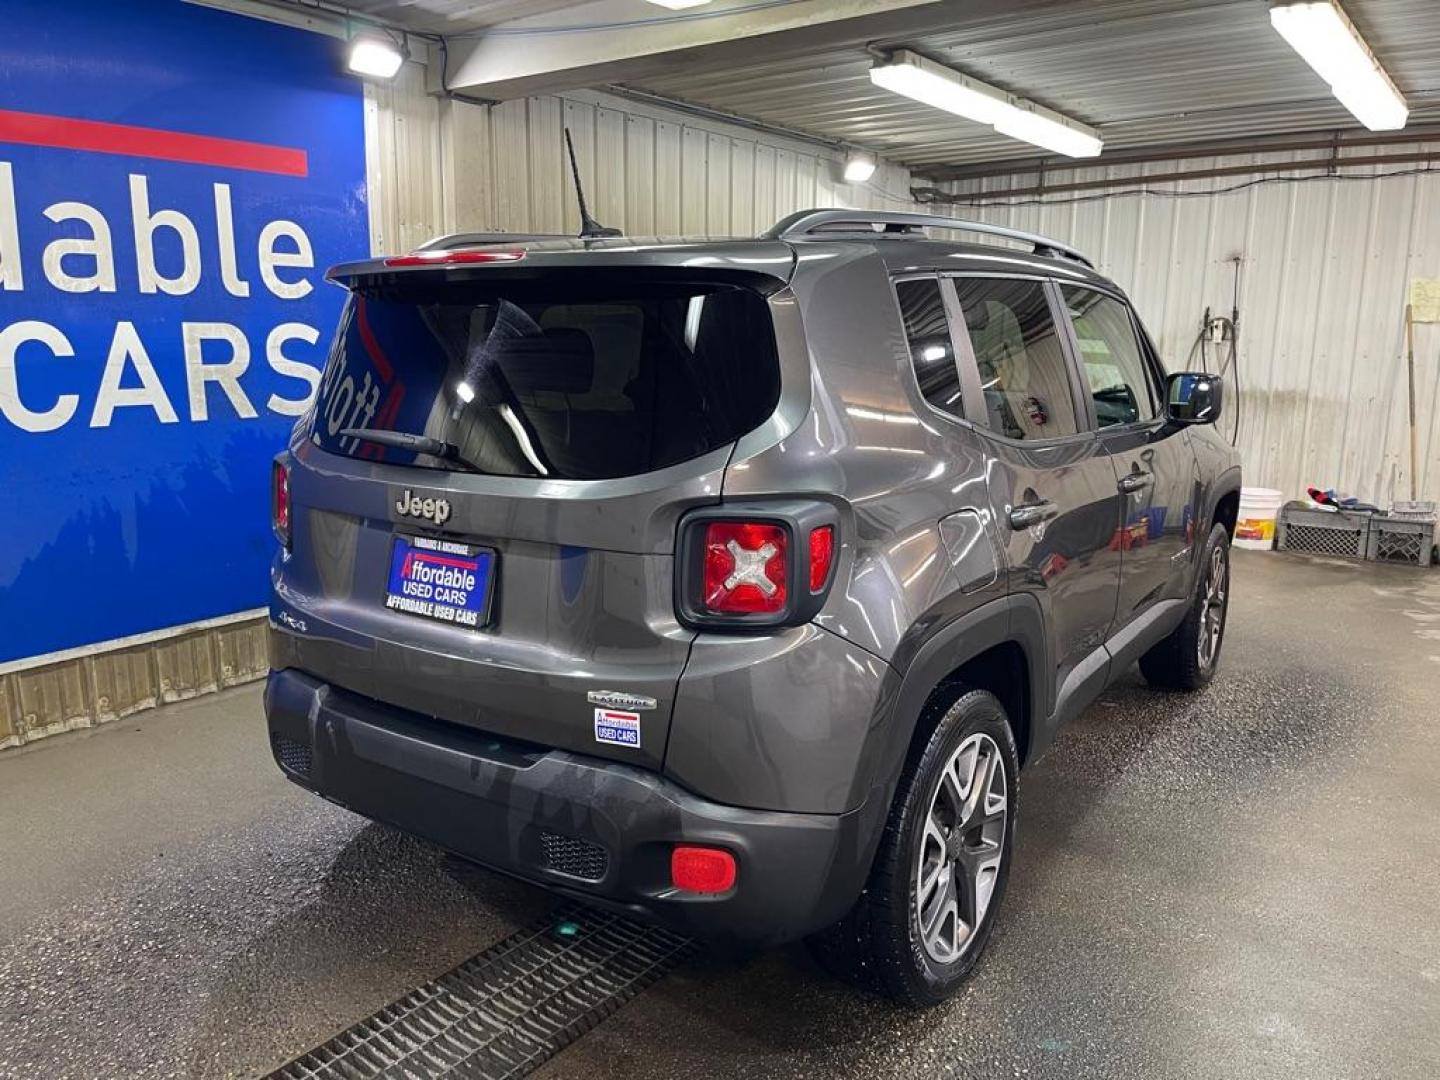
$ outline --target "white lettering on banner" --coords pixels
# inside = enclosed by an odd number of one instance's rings
[[[162,424],[178,423],[178,418],[132,322],[122,321],[116,325],[89,426],[93,428],[109,427],[115,409],[121,407],[150,406]],[[121,387],[128,359],[142,386],[130,388]]]
[[[210,387],[216,385],[237,417],[252,420],[259,413],[241,383],[262,343],[265,366],[276,375],[298,385],[250,391],[266,395],[265,411],[282,417],[302,417],[315,403],[322,374],[323,355],[307,361],[322,339],[318,328],[295,320],[247,330],[228,321],[181,321],[177,351],[174,323],[143,319],[124,307],[108,340],[90,330],[82,340],[84,363],[69,363],[78,355],[70,337],[57,326],[33,318],[0,325],[0,420],[22,431],[45,434],[69,424],[85,402],[90,428],[110,428],[118,410],[145,408],[162,424],[178,424],[178,385],[160,379],[171,356],[183,355],[186,403],[190,422],[210,421]],[[25,261],[39,257],[40,282],[64,294],[115,294],[122,285],[142,295],[191,296],[207,273],[218,279],[228,297],[252,299],[251,271],[257,271],[266,291],[283,300],[298,300],[311,294],[315,254],[309,237],[299,223],[279,218],[264,224],[253,244],[238,232],[232,183],[211,184],[215,229],[210,233],[205,206],[193,217],[170,205],[158,188],[153,199],[147,175],[128,173],[121,206],[129,205],[135,259],[133,280],[123,259],[125,226],[89,203],[60,198],[23,226],[32,247],[24,251],[13,163],[0,160],[0,293],[26,291]],[[341,400],[326,400],[327,420],[352,427],[368,423],[378,407],[380,389],[367,374],[361,387],[346,383]],[[29,399],[22,398],[22,384],[29,384]],[[241,260],[253,250],[255,263]],[[47,377],[45,365],[61,377]],[[117,249],[115,227],[123,232]]]
[[[63,333],[53,326],[43,322],[28,320],[12,324],[0,332],[0,414],[22,430],[36,433],[56,430],[66,424],[74,414],[79,402],[78,394],[60,394],[51,408],[42,412],[31,411],[20,399],[16,360],[20,345],[26,342],[38,342],[48,347],[55,357],[74,357],[74,349]]]
[[[258,414],[240,386],[239,380],[249,366],[250,356],[249,342],[240,328],[228,323],[186,322],[181,324],[191,421],[208,421],[206,385],[212,382],[217,383],[239,416],[244,419],[254,419]],[[207,339],[229,343],[231,358],[223,363],[206,363],[203,357],[203,344]]]
[[[312,346],[319,342],[319,331],[305,324],[292,322],[275,326],[266,339],[266,359],[272,370],[281,375],[300,379],[307,384],[307,391],[303,399],[288,399],[272,393],[266,403],[266,408],[275,413],[288,416],[301,416],[309,409],[315,398],[320,378],[320,371],[313,365],[290,359],[283,354],[282,347],[286,341],[301,340]]]
[[[0,161],[0,289],[18,291],[23,290],[23,268],[19,244],[19,230],[12,170],[10,163]]]
[[[42,260],[45,275],[53,286],[63,291],[77,293],[96,291],[114,293],[116,289],[114,254],[109,224],[100,212],[88,204],[77,202],[58,202],[44,210],[45,217],[56,224],[68,220],[81,221],[90,228],[90,238],[58,238],[46,246]],[[94,259],[93,272],[86,276],[72,275],[65,270],[63,260],[67,257]]]
[[[209,419],[205,385],[216,381],[240,417],[251,419],[258,414],[238,382],[248,367],[251,353],[248,340],[239,328],[226,323],[181,323],[192,421],[202,422]],[[121,321],[112,336],[88,426],[108,428],[118,407],[149,406],[161,423],[178,423],[176,411],[133,321]],[[49,408],[38,412],[22,403],[16,357],[27,343],[50,347],[51,359],[76,357],[72,343],[56,326],[30,319],[0,329],[0,417],[26,432],[48,432],[64,426],[73,418],[81,400],[80,394],[61,393]],[[273,329],[266,338],[266,360],[276,373],[308,384],[304,398],[284,398],[272,393],[265,405],[270,412],[291,417],[303,415],[313,403],[320,378],[319,368],[283,355],[283,343],[297,340],[313,345],[321,340],[318,329],[301,323],[285,323]],[[206,363],[203,354],[206,341],[222,341],[230,347],[230,358],[222,363]],[[365,417],[373,416],[373,393]],[[141,385],[126,387],[122,383],[138,381]],[[42,357],[35,357],[26,362],[46,362]]]
[[[136,262],[136,284],[141,294],[189,295],[201,281],[203,261],[201,237],[194,220],[175,208],[152,209],[148,177],[142,174],[128,174],[129,201]],[[100,210],[82,201],[60,201],[45,209],[45,216],[55,224],[76,219],[89,226],[90,237],[55,237],[43,250],[45,276],[54,287],[66,292],[117,291],[117,275],[111,225]],[[267,290],[280,299],[300,299],[312,293],[314,284],[305,276],[280,275],[282,270],[314,270],[314,250],[304,227],[293,221],[276,218],[261,228],[255,249],[259,272]],[[0,291],[23,291],[25,284],[14,176],[11,162],[0,161]],[[242,299],[251,296],[250,284],[240,274],[231,186],[226,183],[212,184],[220,278],[228,294]],[[178,274],[161,273],[156,247],[170,248],[178,240],[181,261]],[[63,260],[74,257],[94,259],[93,273],[83,275],[66,271]]]
[[[169,209],[150,212],[147,177],[131,174],[129,178],[131,211],[140,292],[150,294],[160,291],[168,295],[185,295],[194,291],[200,280],[201,264],[198,233],[193,222],[180,211]],[[183,265],[181,273],[175,277],[165,277],[157,269],[154,246],[156,230],[171,229],[180,240]]]
[[[258,249],[260,275],[267,288],[275,295],[283,299],[299,299],[310,293],[313,287],[305,278],[291,282],[283,281],[275,271],[279,267],[314,268],[313,252],[308,237],[298,224],[284,220],[276,220],[267,224],[262,230],[259,238]],[[290,238],[295,245],[295,251],[281,251],[276,249],[275,242],[282,237]]]
[[[250,293],[249,284],[240,278],[237,266],[233,216],[229,185],[216,183],[213,187],[222,284],[230,294],[237,297],[248,297]]]

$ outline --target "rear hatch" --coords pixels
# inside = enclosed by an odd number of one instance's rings
[[[276,621],[292,635],[295,664],[330,682],[397,706],[518,740],[660,767],[674,694],[693,635],[676,621],[672,585],[676,524],[686,509],[716,502],[733,444],[774,412],[780,379],[768,298],[783,282],[717,260],[662,260],[594,255],[525,256],[497,265],[404,268],[367,263],[338,275],[351,292],[312,413],[296,433],[290,460],[291,548],[275,565]]]

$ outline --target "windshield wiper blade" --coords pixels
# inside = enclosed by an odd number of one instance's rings
[[[437,457],[460,465],[471,471],[482,471],[463,458],[458,447],[445,441],[418,434],[396,431],[348,427],[338,432],[341,436]]]

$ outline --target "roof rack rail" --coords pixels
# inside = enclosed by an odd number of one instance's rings
[[[795,239],[833,232],[913,233],[925,228],[938,228],[997,236],[1030,244],[1035,255],[1069,258],[1093,269],[1093,263],[1075,248],[1045,236],[983,222],[918,213],[837,209],[811,209],[797,212],[781,220],[763,235],[770,239]]]
[[[545,234],[494,232],[474,232],[443,235],[431,239],[415,248],[416,252],[445,250],[494,244],[517,243],[561,239],[571,240],[575,238],[567,234]]]

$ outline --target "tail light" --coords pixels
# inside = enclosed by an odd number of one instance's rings
[[[787,562],[789,542],[787,529],[779,524],[719,521],[708,523],[705,528],[702,597],[704,607],[711,612],[733,614],[781,612],[788,602]]]
[[[289,467],[282,458],[276,458],[272,465],[272,488],[271,492],[272,526],[277,539],[288,551],[291,541],[291,507],[289,487]]]
[[[833,507],[823,503],[789,502],[730,506],[696,511],[682,522],[677,558],[677,607],[682,621],[692,626],[761,627],[798,624],[810,620],[821,608],[832,578],[837,546],[837,515]]]

